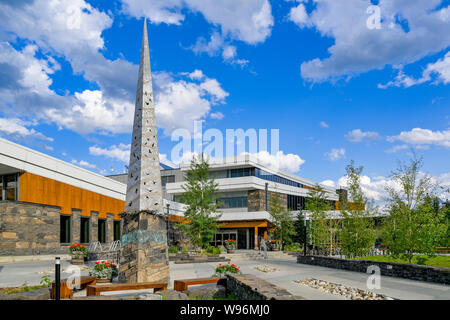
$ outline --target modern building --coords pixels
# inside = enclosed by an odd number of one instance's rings
[[[271,227],[271,216],[269,212],[270,199],[274,196],[278,197],[285,210],[295,213],[305,208],[305,199],[310,191],[316,186],[315,182],[281,170],[275,170],[269,166],[262,164],[255,155],[243,155],[231,158],[217,159],[210,160],[210,175],[218,184],[218,202],[222,204],[219,208],[221,227],[214,239],[212,245],[218,246],[223,245],[225,240],[230,239],[236,240],[238,244],[238,249],[252,249],[258,247],[262,239],[268,240],[268,232]],[[182,218],[184,210],[180,206],[180,198],[184,190],[185,177],[190,167],[190,163],[182,163],[178,169],[166,168],[161,171],[163,191],[163,197],[173,205],[179,205],[175,208],[168,207],[171,215],[171,221],[177,221],[176,217]],[[339,201],[346,198],[345,190],[338,190],[324,186],[322,186],[333,210],[339,209]],[[125,183],[128,175],[108,176],[118,181]]]
[[[124,211],[125,187],[122,183],[14,143],[4,139],[0,139],[0,255],[21,255],[48,254],[57,252],[66,253],[68,245],[75,242],[88,243],[94,241],[106,243],[120,238],[120,218],[117,214]]]
[[[104,244],[120,239],[121,221],[119,214],[124,211],[126,190],[127,174],[116,175],[106,177],[9,141],[0,138],[0,255],[25,255],[65,253],[71,243],[90,243],[96,240]],[[316,185],[313,181],[263,165],[256,157],[245,155],[232,158],[210,160],[211,175],[218,184],[218,200],[221,204],[220,211],[221,228],[215,236],[213,245],[222,245],[226,239],[237,239],[238,248],[252,249],[257,247],[261,240],[270,237],[271,217],[268,211],[271,197],[278,196],[285,209],[293,212],[304,209],[305,201],[309,191]],[[169,221],[173,223],[181,222],[186,206],[180,203],[180,197],[183,192],[184,179],[189,169],[189,163],[182,163],[179,168],[172,168],[161,164],[161,171],[165,212],[169,212]],[[324,187],[329,200],[333,207],[339,209],[339,197],[344,194],[343,190]],[[172,242],[178,241],[180,234],[172,227],[169,236]]]

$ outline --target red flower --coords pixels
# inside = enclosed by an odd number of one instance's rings
[[[96,262],[96,264],[99,264],[99,262]]]

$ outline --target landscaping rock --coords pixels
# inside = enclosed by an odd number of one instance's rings
[[[218,298],[222,298],[226,297],[226,291],[225,287],[218,285],[217,286],[201,288],[192,289],[188,291],[189,298],[190,297],[191,297],[203,299]]]
[[[382,294],[378,294],[374,292],[366,291],[356,288],[346,287],[342,285],[329,282],[312,278],[306,278],[306,279],[294,281],[302,285],[309,286],[309,287],[324,291],[331,294],[340,295],[352,300],[395,300]]]
[[[167,300],[186,300],[188,299],[188,295],[184,292],[181,292],[170,289],[162,291],[161,291],[155,294],[158,295],[159,295]]]
[[[0,294],[0,300],[49,300],[50,298],[50,289],[48,288],[42,288],[44,289],[40,289],[32,290],[24,292],[9,294]]]

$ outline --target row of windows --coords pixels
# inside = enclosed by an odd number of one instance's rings
[[[304,210],[305,208],[305,197],[300,196],[288,195],[287,198],[287,206],[288,210],[296,211],[299,210]]]
[[[274,182],[292,186],[300,188],[304,188],[302,184],[270,173],[258,168],[250,167],[252,168],[227,169],[227,178],[241,177],[250,176],[254,176],[266,180]]]
[[[217,203],[220,203],[219,207],[220,209],[235,208],[244,208],[248,207],[248,197],[242,196],[244,197],[237,197],[221,198],[216,200]]]
[[[162,185],[163,187],[166,186],[167,183],[174,183],[175,181],[175,175],[172,175],[168,176],[162,176],[161,179]]]
[[[300,196],[288,195],[287,198],[287,204],[288,210],[294,210],[292,211],[302,210],[306,209],[306,201],[305,197]],[[332,200],[325,200],[328,204],[330,208],[330,210],[336,210],[336,201]]]
[[[11,175],[6,175],[0,176],[0,201],[5,200],[10,200],[14,201],[18,199],[18,175],[16,174],[9,174]]]
[[[72,216],[62,215],[60,217],[60,243],[72,243],[71,232]],[[81,217],[80,226],[80,243],[90,243],[90,218]],[[98,224],[97,228],[98,234],[98,241],[101,243],[106,243],[106,219],[98,219]],[[113,229],[114,241],[120,240],[120,221],[113,221]]]

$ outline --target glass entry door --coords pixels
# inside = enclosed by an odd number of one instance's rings
[[[237,230],[221,230],[215,234],[213,245],[217,247],[220,246],[225,246],[225,241],[228,240],[233,240],[237,241]]]

